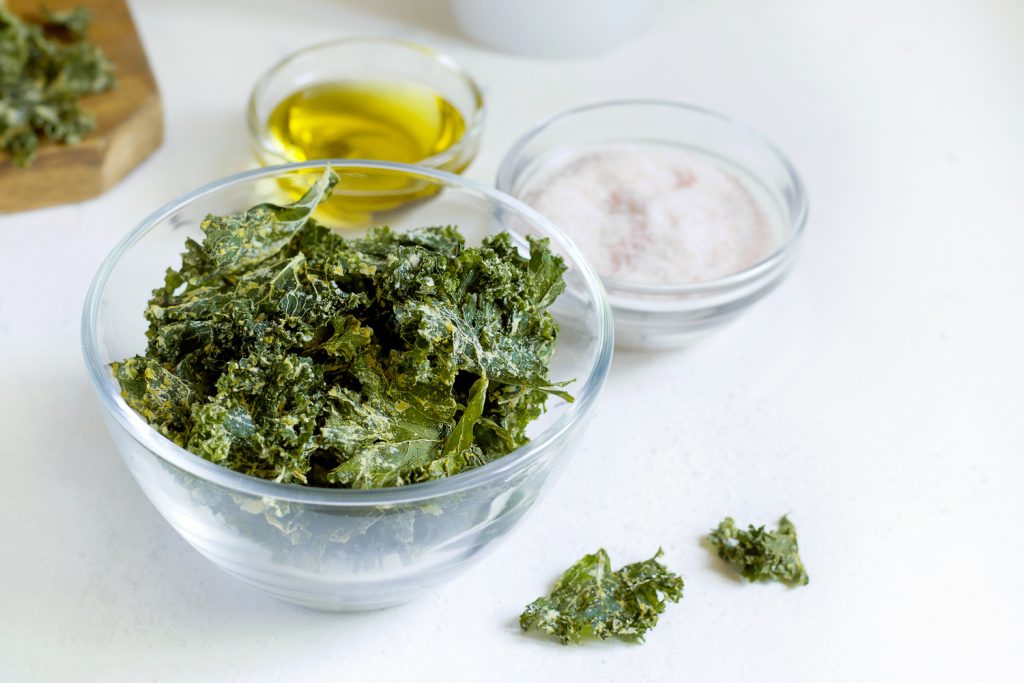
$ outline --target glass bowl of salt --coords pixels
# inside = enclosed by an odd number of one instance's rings
[[[617,347],[639,349],[666,349],[686,346],[727,324],[779,285],[794,263],[808,212],[807,196],[800,177],[785,156],[761,134],[728,117],[695,106],[659,100],[625,100],[590,105],[564,112],[529,131],[515,144],[499,168],[497,188],[530,204],[569,236],[600,275],[611,302]]]

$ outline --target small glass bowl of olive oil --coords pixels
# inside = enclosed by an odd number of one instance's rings
[[[404,162],[461,174],[477,154],[484,116],[483,96],[477,84],[454,60],[427,47],[399,39],[349,38],[318,44],[295,53],[278,62],[256,83],[249,101],[248,123],[256,157],[265,166],[319,159],[362,159]],[[365,222],[367,217],[433,194],[438,186],[418,184],[410,177],[373,174],[361,180],[351,177],[344,187],[337,187],[325,209],[331,219],[340,224]]]

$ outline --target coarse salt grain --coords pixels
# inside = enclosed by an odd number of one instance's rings
[[[717,166],[684,149],[668,146],[622,144],[595,147],[580,151],[537,180],[525,194],[524,200],[566,232],[578,245],[600,275],[624,281],[647,284],[682,284],[704,281],[735,273],[759,262],[771,252],[776,243],[775,234],[761,207],[743,183]]]

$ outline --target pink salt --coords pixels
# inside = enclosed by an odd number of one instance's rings
[[[738,272],[764,259],[777,243],[770,222],[750,191],[741,181],[718,166],[680,147],[618,144],[587,149],[576,154],[537,180],[524,196],[525,201],[554,222],[574,240],[600,275],[630,282],[649,284],[680,284],[704,281]]]

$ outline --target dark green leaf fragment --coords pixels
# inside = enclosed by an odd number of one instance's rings
[[[799,556],[796,528],[784,515],[779,521],[776,531],[767,531],[764,526],[756,527],[750,525],[747,530],[739,529],[732,518],[727,517],[707,537],[710,545],[717,550],[718,556],[737,569],[743,577],[752,582],[759,581],[776,580],[791,586],[806,585],[810,579]]]
[[[127,402],[164,434],[205,458],[244,473],[283,482],[335,487],[378,488],[447,477],[486,463],[527,443],[526,426],[540,415],[550,394],[573,398],[547,376],[558,329],[547,308],[563,287],[564,264],[543,239],[531,241],[529,256],[521,255],[506,233],[491,237],[478,247],[468,247],[455,227],[432,227],[399,234],[383,226],[358,239],[344,239],[316,222],[311,215],[339,179],[327,171],[298,202],[287,206],[264,204],[227,216],[209,216],[202,222],[203,243],[187,239],[180,269],[169,269],[148,303],[147,354],[113,366]]]
[[[150,424],[167,437],[184,446],[183,433],[190,421],[191,404],[194,399],[194,391],[188,382],[180,378],[152,359],[137,356],[112,365],[113,372],[122,389],[122,394],[130,406]]]
[[[318,418],[322,409],[323,376],[321,370],[309,358],[291,354],[269,354],[253,353],[236,362],[228,362],[216,384],[216,394],[206,402],[195,407],[187,448],[213,462],[223,463],[240,472],[278,481],[305,483],[311,454],[317,447]]]
[[[304,195],[298,202],[287,206],[268,204],[257,205],[244,212],[221,217],[210,215],[203,221],[202,229],[205,234],[203,246],[205,252],[219,269],[237,269],[258,263],[277,253],[307,221],[319,203],[330,194],[338,179],[336,174],[326,172]]]
[[[0,3],[0,147],[20,166],[29,166],[35,158],[41,138],[45,137],[59,143],[75,144],[96,127],[94,117],[77,105],[82,96],[114,88],[113,65],[99,48],[83,39],[89,20],[89,12],[82,8],[58,12],[44,12],[44,23],[40,25],[24,22]],[[68,40],[60,40],[55,33],[63,33]]]
[[[678,602],[682,598],[683,580],[658,561],[662,554],[661,550],[648,560],[627,565],[613,572],[607,552],[603,548],[584,557],[567,570],[557,582],[550,596],[539,598],[529,605],[520,617],[520,625],[524,631],[534,629],[558,638],[563,645],[590,637],[605,639],[612,636],[629,641],[642,641],[646,632],[657,624],[659,615],[664,612],[666,601]]]

